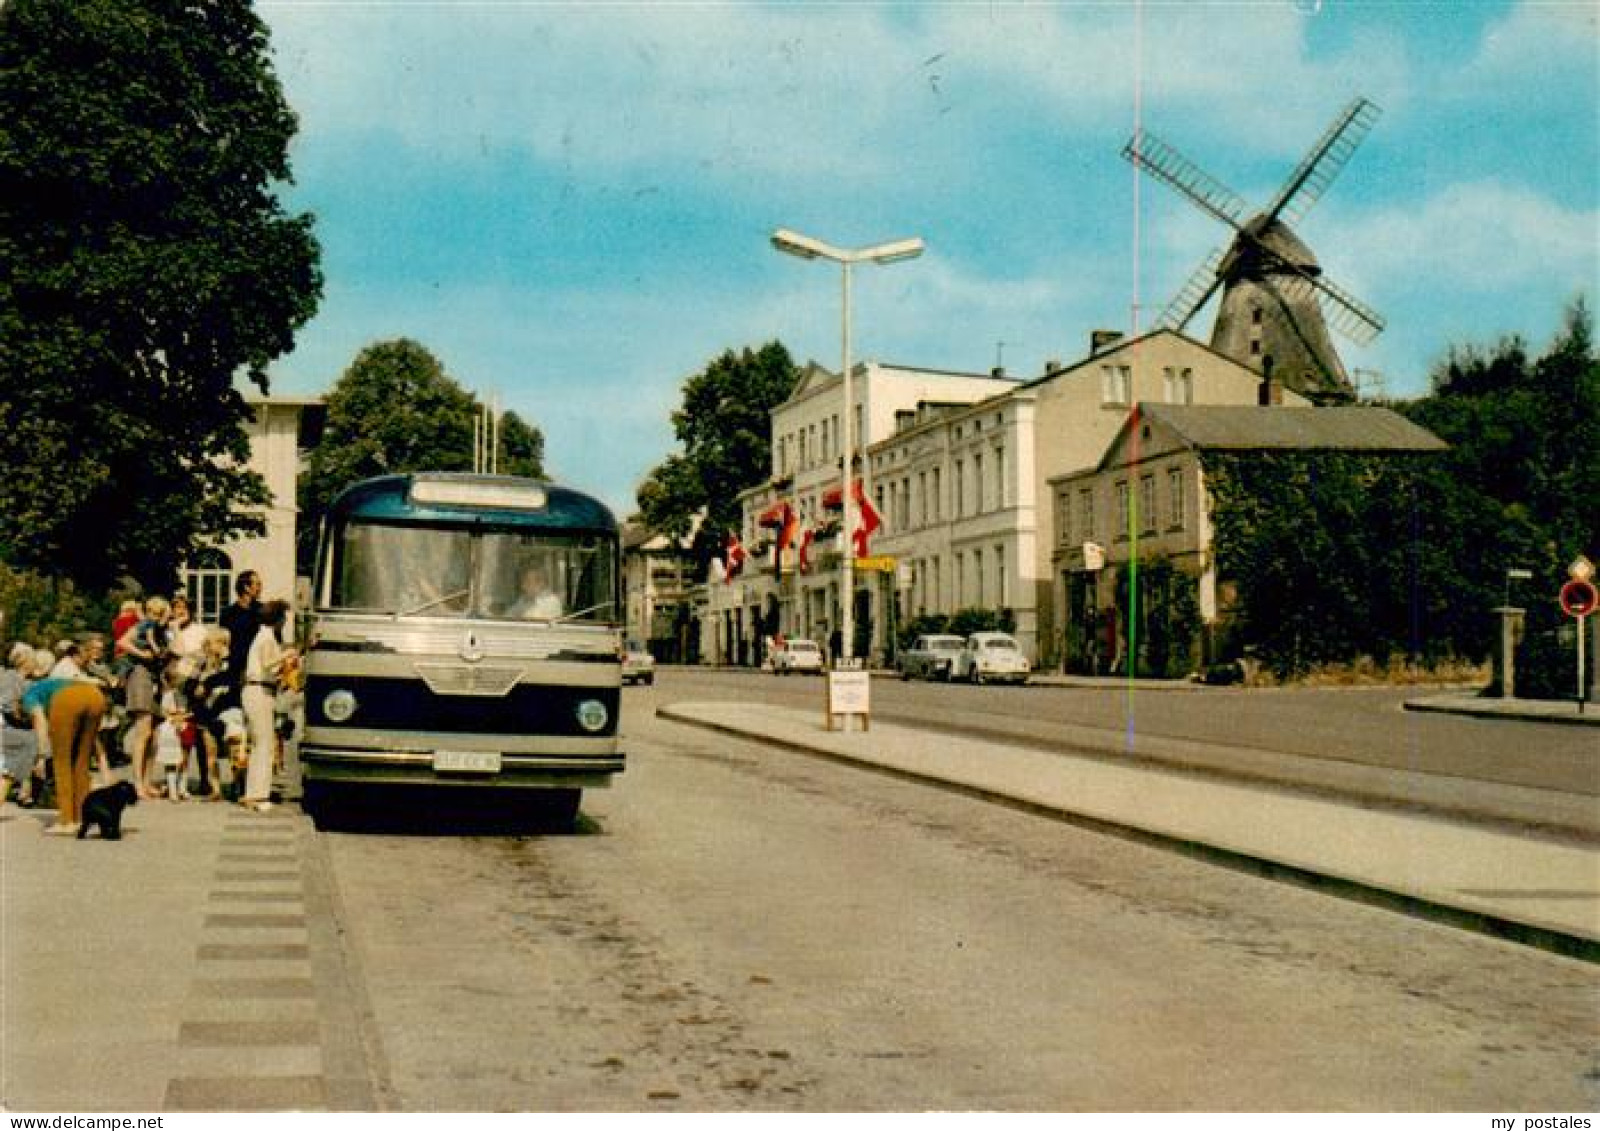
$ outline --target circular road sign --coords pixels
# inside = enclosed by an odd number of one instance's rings
[[[1583,618],[1593,613],[1600,602],[1600,595],[1593,584],[1585,580],[1572,580],[1563,585],[1560,591],[1560,603],[1567,615],[1578,618]]]

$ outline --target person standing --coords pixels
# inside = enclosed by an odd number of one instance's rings
[[[259,574],[253,570],[244,570],[237,576],[235,583],[236,601],[223,609],[218,616],[218,625],[229,633],[229,648],[226,667],[229,674],[227,693],[215,705],[218,713],[231,707],[242,707],[241,693],[243,688],[246,660],[260,624],[260,596],[262,584]]]
[[[7,668],[0,672],[0,771],[4,784],[0,802],[9,796],[12,788],[16,787],[18,804],[28,808],[33,804],[32,775],[38,752],[31,721],[20,702],[32,681],[34,650],[27,643],[17,642],[9,650]]]
[[[246,655],[242,702],[249,729],[250,749],[245,791],[241,804],[256,812],[266,812],[273,806],[270,797],[277,742],[275,711],[276,698],[285,665],[293,663],[297,655],[296,649],[281,647],[278,634],[287,618],[288,604],[281,600],[272,600],[262,607],[259,626]]]
[[[106,702],[104,694],[95,684],[81,680],[45,678],[35,683],[23,696],[22,705],[27,712],[47,726],[53,761],[57,815],[56,823],[45,830],[50,835],[75,835],[81,823],[83,802],[89,792],[90,764]]]
[[[163,674],[169,658],[169,639],[167,625],[171,610],[167,600],[156,595],[145,602],[145,619],[126,632],[115,644],[118,654],[132,660],[125,687],[125,710],[132,722],[128,738],[134,785],[143,801],[156,795],[146,781],[147,761]]]

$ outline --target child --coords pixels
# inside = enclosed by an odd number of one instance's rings
[[[163,720],[156,731],[155,740],[157,761],[164,771],[166,782],[166,796],[174,802],[189,799],[186,778],[186,753],[180,732],[187,720],[187,713],[180,709],[173,693],[169,690],[162,699]]]

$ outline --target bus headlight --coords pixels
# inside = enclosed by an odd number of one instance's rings
[[[609,720],[609,713],[605,705],[598,700],[590,699],[579,702],[576,709],[576,718],[581,728],[590,733],[598,733],[605,728]]]
[[[323,711],[328,720],[335,723],[347,722],[354,714],[357,708],[357,700],[351,691],[340,689],[332,692],[326,696],[323,702]]]

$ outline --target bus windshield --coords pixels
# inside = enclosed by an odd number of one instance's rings
[[[412,616],[614,623],[621,618],[616,604],[615,543],[613,536],[395,524],[351,522],[338,531],[330,550],[331,607],[344,610]]]

